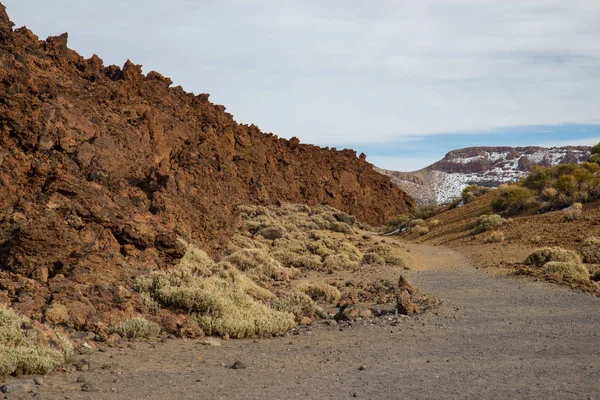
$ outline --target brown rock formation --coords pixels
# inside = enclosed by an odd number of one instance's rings
[[[297,139],[285,140],[261,132],[256,126],[238,125],[222,106],[209,103],[207,94],[194,95],[178,87],[170,88],[171,80],[153,71],[144,76],[140,66],[128,61],[122,69],[114,65],[106,67],[97,55],[85,59],[67,47],[67,34],[40,40],[26,28],[14,29],[2,5],[0,17],[0,298],[10,298],[17,308],[35,317],[47,303],[68,304],[71,324],[78,327],[98,328],[117,303],[124,314],[136,307],[127,286],[132,276],[143,270],[171,263],[183,254],[178,237],[197,243],[216,254],[239,222],[235,206],[242,204],[267,204],[279,201],[332,205],[374,225],[412,207],[412,200],[351,150],[338,150],[301,144]]]

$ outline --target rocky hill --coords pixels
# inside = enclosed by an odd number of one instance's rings
[[[489,187],[495,187],[503,183],[514,182],[529,172],[533,165],[549,166],[564,163],[578,163],[588,160],[590,156],[590,148],[585,146],[567,146],[550,148],[536,147],[473,147],[450,151],[443,159],[421,170],[407,173],[387,170],[377,169],[382,173],[391,177],[392,181],[415,199],[418,203],[427,203],[436,202],[442,204],[459,197],[466,186],[474,184]]]
[[[271,204],[279,201],[330,205],[352,214],[365,222],[377,224],[412,207],[413,201],[352,150],[321,148],[263,133],[255,126],[237,124],[223,106],[211,104],[207,94],[189,94],[156,71],[143,75],[140,66],[128,61],[123,67],[105,66],[96,54],[87,60],[67,47],[67,34],[40,40],[26,28],[15,29],[0,4],[0,205],[0,303],[12,302],[15,308],[29,315],[37,315],[51,302],[67,303],[75,328],[97,329],[106,314],[131,295],[126,286],[135,274],[172,263],[183,254],[178,238],[195,243],[216,256],[240,221],[235,207],[242,204]]]

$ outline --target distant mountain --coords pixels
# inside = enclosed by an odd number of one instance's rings
[[[412,197],[419,203],[427,203],[436,202],[442,204],[450,201],[460,196],[463,189],[469,185],[475,184],[488,187],[496,187],[503,183],[513,182],[525,175],[536,165],[547,166],[570,163],[580,163],[588,160],[590,156],[590,147],[584,146],[548,147],[471,147],[451,151],[441,160],[421,170],[412,172],[405,172],[377,169],[380,173],[390,176],[393,182]]]

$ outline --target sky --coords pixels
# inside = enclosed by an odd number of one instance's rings
[[[302,142],[365,152],[368,161],[385,168],[406,171],[418,170],[443,157],[448,151],[462,147],[492,145],[522,146],[537,145],[597,144],[600,135],[600,0],[325,0],[168,0],[1,0],[17,27],[25,25],[41,38],[69,32],[69,46],[85,57],[97,54],[108,64],[123,65],[127,59],[142,65],[145,73],[156,70],[190,93],[210,93],[212,102],[224,105],[238,122],[252,124],[285,138],[298,137]]]

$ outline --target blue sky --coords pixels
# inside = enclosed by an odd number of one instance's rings
[[[238,122],[256,124],[264,131],[288,138],[296,135],[302,142],[337,147],[352,147],[365,152],[371,162],[390,169],[415,170],[424,167],[454,148],[481,145],[522,145],[595,143],[600,135],[600,0],[377,0],[218,0],[2,0],[16,26],[26,25],[42,38],[69,31],[69,46],[87,58],[96,52],[107,64],[123,65],[127,59],[142,65],[144,72],[157,70],[191,93],[210,93],[212,102],[225,105]]]

